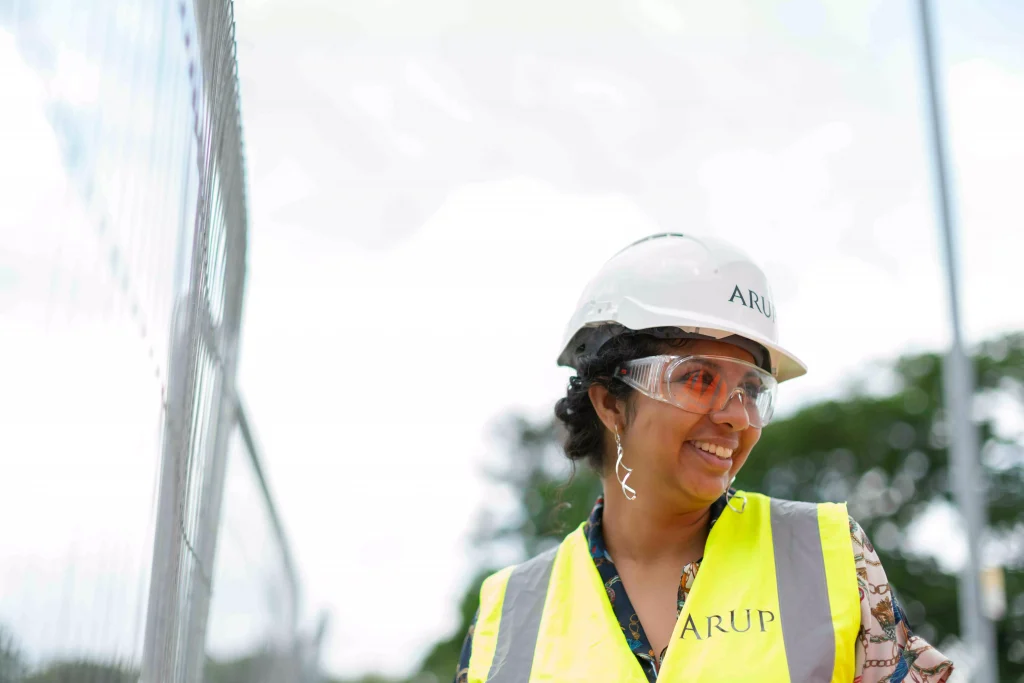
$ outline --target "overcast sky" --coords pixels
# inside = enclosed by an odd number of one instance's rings
[[[948,341],[946,302],[934,217],[913,2],[563,2],[436,1],[235,0],[251,223],[248,288],[239,379],[302,575],[307,621],[322,607],[333,615],[323,660],[332,672],[406,674],[430,645],[456,625],[456,601],[473,569],[466,539],[477,512],[492,497],[479,467],[495,450],[494,423],[512,410],[546,418],[569,374],[555,365],[564,326],[583,287],[605,259],[636,237],[662,230],[715,234],[740,244],[765,267],[773,283],[783,343],[809,365],[809,375],[781,388],[782,410],[839,392],[870,363],[910,350],[939,348]],[[1017,303],[1024,214],[1019,195],[1024,149],[1023,9],[1013,2],[937,2],[956,172],[965,329],[970,342],[1024,326],[1024,308]],[[53,429],[37,440],[52,405],[6,395],[0,440],[39,452],[66,453],[70,442],[98,443],[127,414],[119,454],[155,446],[160,412],[130,405],[127,395],[156,397],[146,353],[96,340],[48,366],[41,345],[61,330],[19,304],[18,294],[44,288],[43,276],[8,265],[4,320],[10,339],[4,372],[30,388],[33,367],[58,367],[77,384],[55,407],[95,432]],[[75,481],[124,477],[119,490],[146,511],[152,463],[127,464],[111,454],[99,469],[82,463],[52,500],[94,492]],[[18,227],[47,197],[24,194],[24,169],[8,163],[4,222],[8,264],[36,248]],[[37,130],[35,175],[65,193],[59,161],[36,106],[4,111]],[[41,559],[17,565],[19,585],[70,585],[67,573]],[[0,71],[30,105],[35,86],[23,67]],[[144,574],[144,552],[120,550],[121,577]],[[101,525],[111,508],[98,507],[72,525],[81,531]],[[18,465],[36,483],[62,458]],[[36,534],[25,530],[11,555],[34,556]],[[75,546],[55,512],[40,528]],[[0,604],[0,614],[26,612],[41,599]],[[19,58],[0,32],[0,59],[15,65]],[[115,383],[104,379],[122,357],[132,364]],[[132,525],[141,549],[150,518]],[[11,486],[7,515],[24,509]],[[101,534],[87,543],[95,560],[103,550]],[[392,381],[397,373],[414,373],[419,383]],[[210,626],[239,623],[223,613]],[[106,321],[133,323],[124,310]],[[230,517],[242,536],[245,516]]]

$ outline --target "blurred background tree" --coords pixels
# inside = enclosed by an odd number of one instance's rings
[[[528,559],[559,543],[565,535],[586,519],[600,490],[600,481],[588,467],[571,468],[561,449],[562,431],[554,420],[537,423],[520,416],[510,416],[499,429],[500,440],[504,443],[498,462],[486,470],[487,479],[507,498],[508,505],[486,509],[481,513],[473,539],[474,546],[481,556],[483,568],[470,583],[460,603],[460,624],[449,637],[437,643],[427,655],[413,681],[447,681],[454,677],[465,635],[477,609],[480,586],[486,577],[505,566]]]
[[[81,682],[112,683],[138,683],[140,675],[139,671],[126,663],[112,662],[107,663],[82,660],[49,663],[41,670],[31,674],[22,679],[20,683],[77,683]]]
[[[23,656],[13,635],[0,624],[0,683],[20,683],[26,672]]]
[[[288,669],[291,660],[286,653],[270,647],[264,647],[252,653],[231,659],[220,660],[208,656],[205,664],[203,683],[260,683],[266,681],[298,680],[297,673]]]

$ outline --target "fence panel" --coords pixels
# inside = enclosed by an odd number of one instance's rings
[[[8,679],[120,680],[137,675],[142,656],[156,521],[155,501],[164,438],[173,318],[187,294],[199,188],[189,86],[189,59],[182,40],[184,21],[178,3],[50,0],[0,1],[0,329],[4,352],[0,357],[0,514],[5,521],[0,544],[0,625]]]
[[[0,681],[201,681],[208,656],[232,637],[232,588],[231,561],[230,551],[217,562],[218,535],[265,532],[265,519],[250,530],[234,512],[238,490],[258,497],[242,504],[273,511],[265,487],[227,487],[228,515],[220,522],[226,482],[242,482],[253,462],[236,455],[241,441],[236,410],[235,373],[244,288],[247,220],[232,13],[228,0],[0,0],[0,379],[0,520]],[[279,652],[300,653],[294,569],[283,554],[275,561],[290,574],[273,580],[291,587],[266,609],[276,631],[260,633],[260,644]],[[292,654],[261,669],[262,680],[292,680],[281,667],[299,662]]]

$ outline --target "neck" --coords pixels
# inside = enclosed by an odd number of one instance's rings
[[[629,500],[622,495],[619,484],[613,479],[605,482],[605,501],[602,527],[606,546],[616,564],[625,561],[647,564],[669,564],[680,567],[702,558],[709,531],[710,505],[695,506],[691,509],[677,509],[648,495]]]

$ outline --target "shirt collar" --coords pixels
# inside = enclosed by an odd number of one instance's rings
[[[595,562],[612,561],[604,541],[602,525],[603,519],[604,496],[598,497],[584,526],[583,532],[587,539],[591,554]],[[710,505],[709,527],[714,525],[721,515],[728,503],[729,498],[736,492],[731,489]]]

